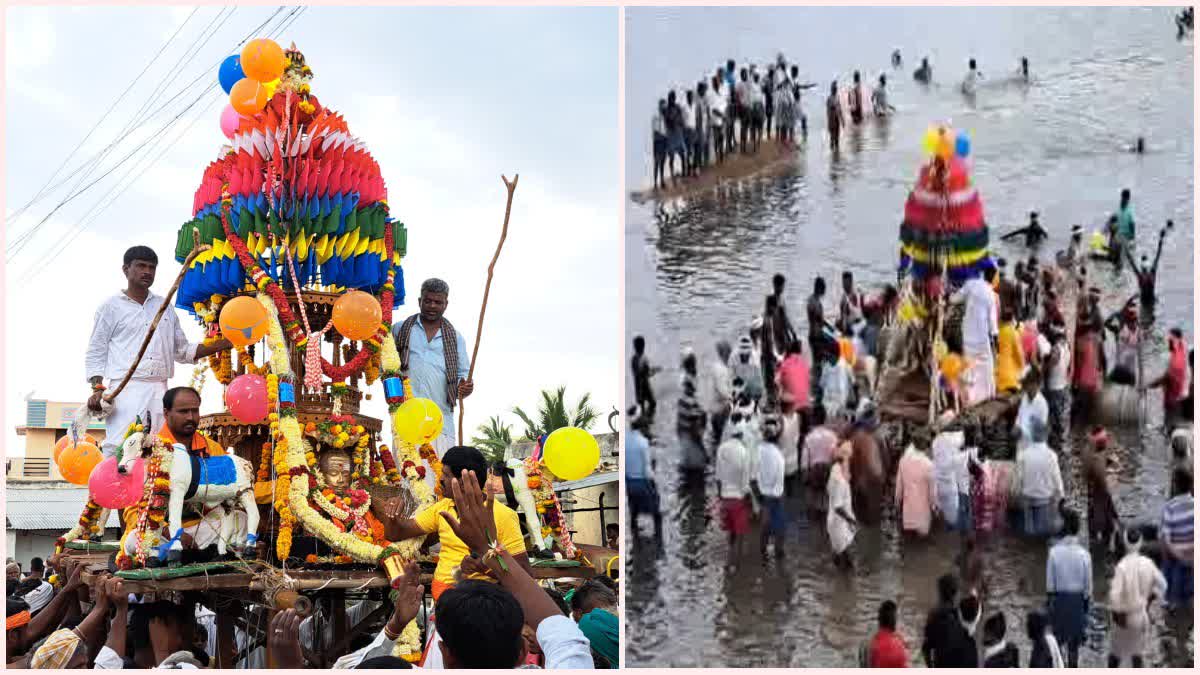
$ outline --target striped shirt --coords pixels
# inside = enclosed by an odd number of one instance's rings
[[[1191,557],[1193,551],[1194,539],[1194,497],[1188,493],[1174,497],[1164,504],[1160,521],[1160,539],[1168,543],[1177,556]]]

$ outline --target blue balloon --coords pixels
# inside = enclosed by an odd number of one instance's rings
[[[219,81],[226,94],[230,93],[233,86],[240,80],[246,77],[243,71],[240,61],[240,55],[231,55],[224,60],[219,69]]]
[[[970,142],[969,138],[965,132],[961,132],[957,135],[955,149],[957,155],[964,158],[968,156],[970,151]]]

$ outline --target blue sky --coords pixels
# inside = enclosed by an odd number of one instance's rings
[[[307,7],[277,40],[284,46],[295,41],[314,70],[313,93],[340,113],[381,164],[393,213],[409,228],[409,256],[403,265],[411,294],[427,276],[441,276],[451,284],[449,317],[472,343],[487,267],[499,233],[505,194],[499,175],[521,172],[508,237],[492,288],[474,394],[466,406],[469,430],[495,413],[522,429],[507,409],[536,406],[538,390],[566,383],[569,395],[589,391],[603,412],[617,404],[620,383],[618,117],[617,14],[615,8],[368,8]],[[121,138],[94,176],[104,172],[184,108],[183,98],[122,137],[117,134],[148,100],[154,109],[199,74],[216,79],[216,66],[248,32],[273,14],[275,8],[173,7],[22,7],[6,9],[6,243],[28,231],[70,192],[74,179],[13,219],[14,210],[27,202],[181,24],[178,35],[68,164],[65,174]],[[78,401],[88,392],[83,380],[83,354],[95,307],[124,285],[119,259],[126,247],[140,242],[154,247],[162,260],[154,290],[164,294],[179,268],[171,258],[178,226],[186,220],[203,169],[225,141],[217,122],[227,97],[217,88],[166,131],[154,154],[138,155],[52,215],[20,252],[8,251],[6,273],[5,433],[10,454],[22,447],[13,429],[24,421],[24,396]],[[205,409],[218,409],[221,390],[209,377]],[[175,384],[190,380],[191,366],[177,366]],[[181,314],[190,337],[199,338],[200,326]],[[414,312],[415,295],[396,315]],[[367,412],[383,414],[379,395]],[[69,236],[74,242],[52,258]]]

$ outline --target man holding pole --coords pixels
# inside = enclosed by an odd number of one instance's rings
[[[147,246],[134,246],[125,252],[122,269],[127,281],[127,287],[104,302],[96,312],[85,358],[86,377],[94,390],[87,403],[89,410],[96,413],[102,412],[101,399],[108,387],[118,387],[123,377],[129,376],[127,383],[119,390],[105,419],[106,429],[101,451],[105,457],[113,456],[128,427],[138,416],[148,414],[147,433],[156,434],[164,419],[162,402],[169,378],[173,376],[175,363],[194,363],[199,359],[232,347],[228,340],[221,338],[209,345],[189,343],[173,310],[162,306],[170,300],[149,291],[155,279],[158,258],[154,251]]]
[[[448,449],[457,445],[454,423],[454,413],[458,398],[469,396],[473,390],[473,381],[469,378],[470,356],[467,350],[465,339],[444,316],[448,303],[448,284],[441,279],[429,278],[422,283],[419,300],[419,312],[394,325],[392,329],[399,353],[403,370],[409,377],[414,397],[431,399],[440,407],[443,415],[442,434],[432,442],[440,460]]]

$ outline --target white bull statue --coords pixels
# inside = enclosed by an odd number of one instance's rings
[[[183,532],[183,508],[185,504],[194,505],[203,516],[200,528],[208,524],[218,528],[218,535],[215,539],[219,554],[225,555],[231,542],[235,549],[253,549],[257,542],[257,531],[260,517],[253,490],[255,475],[252,465],[246,460],[233,454],[206,458],[193,456],[183,444],[173,444],[169,473],[170,495],[168,503],[167,522],[171,536],[166,552],[173,559],[178,559],[183,549],[181,538]],[[122,445],[118,472],[127,473],[141,453],[142,436],[141,432],[130,435]],[[191,533],[198,547],[203,548],[212,543],[213,537]],[[243,527],[234,506],[239,502],[245,512],[245,522]],[[245,532],[244,541],[239,542],[241,532]]]
[[[522,514],[531,538],[531,542],[537,551],[546,551],[548,547],[541,533],[542,525],[537,513],[533,494],[528,485],[528,478],[522,459],[507,459],[505,464],[510,473],[511,486],[517,503],[513,506]]]

